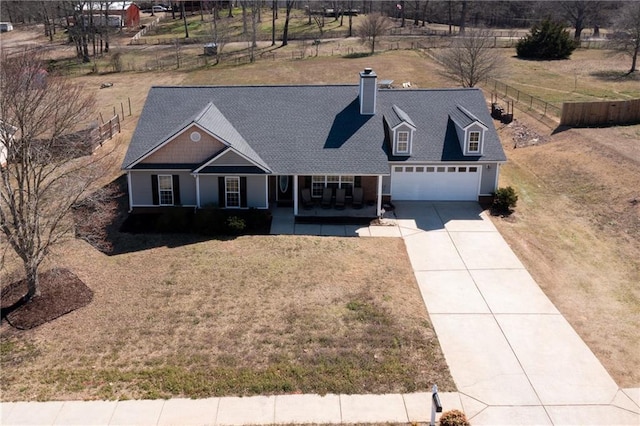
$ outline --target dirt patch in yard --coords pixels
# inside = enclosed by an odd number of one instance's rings
[[[39,274],[39,286],[41,294],[25,304],[19,304],[22,297],[27,294],[28,289],[26,280],[17,281],[3,288],[0,295],[3,310],[12,310],[5,317],[3,312],[3,319],[16,329],[25,330],[36,327],[89,304],[93,297],[93,292],[76,276],[70,271],[63,269],[53,269]]]
[[[640,336],[636,328],[640,321],[640,263],[640,196],[640,165],[629,156],[625,148],[637,147],[637,139],[633,136],[639,126],[598,129],[568,130],[553,134],[551,129],[537,121],[522,114],[512,126],[501,126],[499,130],[509,162],[501,168],[500,186],[512,185],[520,196],[515,214],[507,221],[493,218],[500,231],[546,293],[589,346],[621,387],[633,387],[640,385]],[[541,145],[514,148],[514,142],[522,136],[522,128],[530,135],[541,135],[547,142]],[[610,146],[618,141],[617,149]]]

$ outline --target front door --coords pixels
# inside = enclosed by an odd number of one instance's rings
[[[276,177],[276,184],[277,202],[279,206],[291,206],[293,202],[293,176],[282,175]]]

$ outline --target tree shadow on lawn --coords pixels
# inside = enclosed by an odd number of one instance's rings
[[[210,240],[226,240],[235,238],[240,235],[262,235],[270,233],[271,216],[268,211],[251,209],[229,211],[221,209],[205,209],[196,211],[192,208],[170,208],[144,213],[128,213],[128,204],[126,175],[122,175],[110,183],[91,194],[73,207],[73,217],[76,237],[84,240],[100,251],[110,256],[146,250],[159,247],[178,247]]]
[[[598,71],[590,73],[589,75],[602,81],[609,82],[635,81],[640,82],[640,72],[636,71],[637,72],[629,73],[628,71],[610,70],[603,71]]]

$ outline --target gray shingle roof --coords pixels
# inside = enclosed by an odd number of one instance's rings
[[[492,122],[482,92],[477,89],[416,89],[378,90],[377,115],[365,116],[359,114],[358,85],[308,86],[293,86],[206,86],[152,87],[148,96],[123,164],[126,169],[184,126],[196,120],[259,164],[263,163],[274,174],[389,174],[389,160],[412,161],[507,161],[494,127],[488,125],[483,156],[463,157],[451,119],[461,104],[486,125]],[[383,117],[398,116],[393,105],[413,121],[417,129],[414,134],[412,156],[395,158],[390,156],[384,130]]]
[[[215,136],[220,140],[224,142],[258,165],[265,169],[269,170],[268,166],[229,121],[213,103],[209,102],[203,111],[194,121],[197,124]]]
[[[403,122],[407,123],[412,126],[416,127],[414,123],[406,112],[404,112],[401,108],[396,105],[393,105],[392,108],[393,113],[390,117],[386,117],[390,127],[392,128]]]
[[[473,123],[478,122],[486,126],[486,125],[473,114],[465,108],[458,104],[450,113],[451,119],[462,128],[464,128]]]

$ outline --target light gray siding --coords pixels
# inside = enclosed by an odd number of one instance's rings
[[[498,172],[499,164],[497,163],[492,163],[490,164],[486,164],[482,166],[482,174],[480,186],[480,195],[489,195],[494,193],[496,189],[496,177]]]
[[[257,208],[266,208],[268,207],[266,194],[267,188],[266,182],[267,176],[247,176],[247,206]]]
[[[199,177],[200,197],[200,207],[209,207],[218,206],[219,202],[218,189],[218,176],[210,176],[202,175]]]
[[[181,205],[186,206],[197,206],[196,191],[196,184],[195,179],[189,172],[185,172],[175,173],[175,172],[171,174],[179,174],[180,187]]]
[[[150,172],[144,172],[130,171],[130,187],[129,189],[132,207],[137,206],[149,206],[153,205],[151,179],[151,175],[156,173]]]
[[[190,172],[164,171],[130,171],[130,178],[131,186],[129,190],[131,194],[132,207],[141,206],[153,206],[153,200],[151,176],[160,174],[173,175],[179,175],[181,205],[188,206],[196,206],[196,189],[195,180]]]
[[[253,164],[236,153],[232,152],[228,152],[218,158],[213,162],[211,164],[216,166],[221,165],[241,165],[239,166],[253,165]]]
[[[247,176],[247,207],[252,208],[268,208],[266,197],[266,176]],[[200,175],[200,197],[201,207],[219,206],[218,181],[219,176]]]

